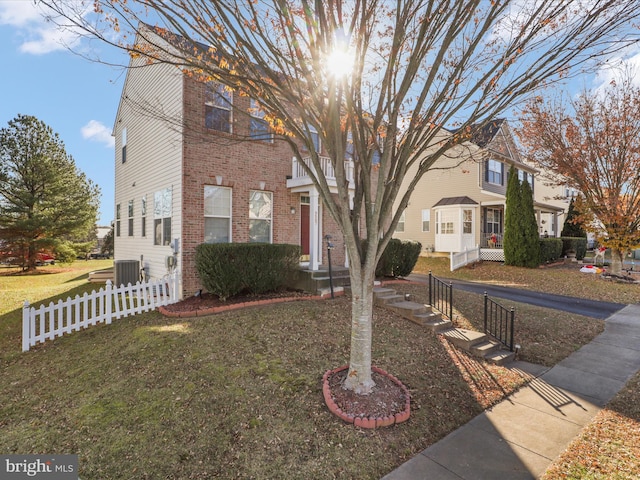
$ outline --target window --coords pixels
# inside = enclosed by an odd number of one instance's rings
[[[272,239],[272,193],[263,191],[250,191],[249,214],[249,242],[271,243]]]
[[[401,215],[395,230],[395,232],[397,232],[401,233],[405,231],[405,213],[404,211]]]
[[[423,209],[422,212],[422,232],[429,232],[430,230],[430,209]]]
[[[487,163],[487,176],[486,180],[490,183],[499,185],[503,185],[503,172],[504,164],[496,160],[490,159]]]
[[[250,104],[250,136],[252,139],[261,140],[269,143],[273,143],[273,137],[268,122],[264,118],[265,114],[256,100],[251,99]]]
[[[473,211],[470,209],[464,209],[463,212],[463,234],[470,234],[472,233]]]
[[[232,201],[231,188],[206,185],[204,188],[204,212],[205,220],[204,243],[227,243],[231,242],[231,211]]]
[[[134,202],[135,201],[131,200],[128,203],[128,236],[133,236],[133,228]]]
[[[526,181],[531,186],[532,186],[533,180],[533,174],[526,172],[522,170],[518,170],[518,179],[522,182]]]
[[[121,205],[117,203],[116,208],[116,236],[120,238],[121,228],[120,220],[121,218]]]
[[[169,245],[171,241],[171,228],[172,206],[172,191],[170,187],[154,193],[154,245]]]
[[[231,133],[231,122],[232,92],[228,91],[224,85],[213,83],[206,84],[205,99],[205,124],[206,128],[228,133]]]
[[[141,200],[141,235],[142,237],[146,237],[146,196],[143,196]]]
[[[321,142],[320,137],[316,129],[308,124],[308,128],[310,136],[311,141],[313,145],[315,151],[319,154],[321,153]]]
[[[436,234],[455,234],[454,223],[455,225],[453,212],[447,211],[441,211],[437,213]]]
[[[126,163],[126,155],[127,135],[127,130],[125,126],[122,131],[122,163]]]
[[[494,233],[499,234],[501,233],[502,217],[502,210],[498,209],[494,209],[488,208],[486,211],[486,233]]]

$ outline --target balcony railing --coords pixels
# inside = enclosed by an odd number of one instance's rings
[[[299,161],[295,158],[293,158],[291,179],[289,179],[287,183],[288,187],[293,187],[312,183],[309,176]],[[319,156],[322,172],[330,186],[336,186],[336,177],[334,168],[329,157]],[[353,161],[345,161],[344,165],[346,177],[349,183],[350,187],[353,187],[354,181],[354,165]],[[310,158],[304,158],[303,161],[315,174],[315,169]]]

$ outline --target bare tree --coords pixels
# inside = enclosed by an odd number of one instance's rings
[[[577,99],[568,103],[559,100],[544,102],[540,99],[531,100],[524,111],[519,137],[528,150],[528,155],[533,161],[554,173],[561,175],[569,185],[579,190],[582,197],[582,208],[586,208],[578,220],[589,221],[591,228],[602,233],[599,241],[612,249],[612,273],[621,274],[624,257],[629,250],[640,246],[640,88],[633,85],[633,77],[627,73],[619,83],[613,82],[603,91],[583,91]]]
[[[470,138],[472,125],[482,126],[537,88],[573,74],[580,68],[594,67],[596,60],[637,42],[637,32],[631,27],[640,13],[640,0],[540,0],[529,2],[502,0],[353,0],[269,0],[163,0],[128,2],[120,0],[95,0],[96,15],[73,9],[74,2],[63,0],[43,0],[57,16],[54,20],[69,25],[156,62],[169,62],[202,79],[217,81],[259,102],[276,133],[290,144],[295,156],[302,161],[301,145],[311,154],[311,166],[307,170],[330,213],[343,231],[351,266],[352,324],[350,369],[345,387],[365,395],[372,391],[371,362],[374,270],[419,179],[446,151]],[[317,130],[332,162],[339,192],[332,196],[310,133]],[[350,191],[344,161],[348,154],[355,160],[355,191]],[[399,189],[410,167],[419,166],[403,192]],[[457,134],[443,136],[443,127],[456,128]],[[342,76],[332,68],[338,65],[349,67]],[[114,31],[125,34],[120,41],[112,40]]]

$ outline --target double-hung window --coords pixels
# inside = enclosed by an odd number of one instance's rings
[[[206,128],[227,133],[232,133],[232,116],[233,94],[223,85],[211,82],[206,84],[205,99],[205,124]]]
[[[128,205],[128,236],[133,236],[134,234],[133,230],[134,218],[134,202],[133,200],[129,200]]]
[[[454,234],[455,230],[454,226],[455,224],[455,216],[454,212],[450,211],[437,211],[436,234]]]
[[[155,192],[154,197],[154,245],[169,245],[171,241],[171,228],[172,206],[172,192],[171,188],[167,188],[160,191]]]
[[[121,233],[121,204],[117,204],[116,207],[116,232],[115,232],[117,237],[120,237]]]
[[[405,223],[406,219],[405,214],[407,212],[403,212],[401,215],[395,230],[395,232],[402,233],[405,231]]]
[[[487,162],[487,181],[492,184],[503,185],[503,180],[504,164],[501,162],[490,158]]]
[[[231,188],[218,186],[206,185],[204,188],[204,213],[205,219],[204,243],[227,243],[231,242],[231,235],[232,203]]]
[[[272,143],[273,141],[273,136],[268,123],[264,118],[265,114],[258,102],[251,98],[249,112],[251,117],[250,120],[250,138],[257,140],[261,140],[265,142]]]
[[[470,209],[463,209],[462,213],[463,213],[462,223],[463,229],[463,234],[470,234],[472,233],[473,211]]]
[[[143,196],[141,200],[141,235],[142,237],[146,237],[146,196]]]
[[[271,192],[263,191],[250,191],[249,214],[249,242],[271,243],[272,239],[272,215],[273,197]]]
[[[422,232],[429,232],[430,230],[430,209],[423,209],[422,212]]]

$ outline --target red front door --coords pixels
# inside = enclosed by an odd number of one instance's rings
[[[301,252],[303,256],[309,256],[310,252],[310,205],[306,204],[300,204],[300,232]]]

